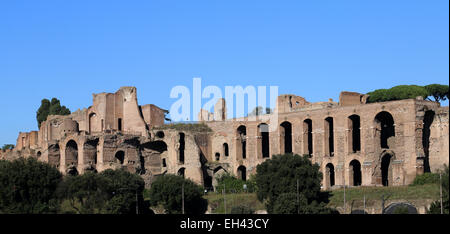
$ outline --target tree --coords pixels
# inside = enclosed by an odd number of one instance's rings
[[[52,213],[56,212],[58,206],[56,202],[55,195],[56,188],[62,179],[61,173],[54,167],[46,163],[40,162],[33,158],[20,158],[13,161],[0,161],[0,213],[27,214],[48,213]]]
[[[119,214],[136,214],[136,201],[138,204],[138,212],[142,213],[147,210],[143,206],[143,192],[145,183],[141,177],[137,175],[121,169],[116,170],[108,169],[98,174],[91,172],[87,172],[82,175],[72,176],[67,176],[58,188],[58,196],[61,201],[67,200],[72,208],[79,214],[92,214],[96,213]]]
[[[40,128],[42,122],[46,120],[49,115],[67,115],[71,114],[70,110],[64,106],[61,106],[60,101],[56,98],[52,98],[51,102],[47,99],[42,99],[41,104],[36,114],[36,116],[38,123],[38,127]]]
[[[447,98],[448,100],[449,92],[449,86],[447,85],[434,84],[430,84],[423,87],[427,90],[428,94],[428,96],[432,96],[435,100],[436,102],[445,101]]]
[[[11,144],[5,144],[2,148],[3,151],[7,150],[11,150],[14,149],[15,145]]]
[[[369,95],[368,102],[368,103],[379,102],[408,99],[413,99],[417,97],[417,96],[421,96],[425,99],[426,97],[430,95],[426,88],[416,85],[398,85],[400,86],[395,86],[389,89],[380,89],[367,93]]]
[[[60,185],[57,190],[57,194],[61,201],[67,200],[72,208],[77,211],[78,214],[92,214],[101,211],[107,199],[107,194],[101,189],[104,185],[104,181],[101,181],[102,177],[92,172],[87,172],[82,175],[76,176],[66,176],[63,181]]]
[[[275,155],[270,159],[257,166],[256,183],[258,189],[257,196],[260,201],[266,201],[266,206],[268,213],[274,213],[275,205],[286,207],[283,205],[275,204],[282,194],[297,194],[297,180],[299,196],[301,196],[307,201],[306,204],[311,205],[315,201],[319,204],[325,200],[322,200],[320,190],[322,175],[317,164],[312,164],[307,155],[302,156],[298,155],[286,154],[284,155]],[[286,197],[290,199],[292,195],[284,195],[281,197],[283,200],[283,204]]]
[[[179,176],[171,175],[158,176],[155,181],[152,183],[150,191],[150,204],[153,206],[162,205],[168,214],[182,214],[182,187],[184,187],[184,206],[185,214],[204,214],[207,209],[207,200],[203,198],[203,188],[192,181]]]

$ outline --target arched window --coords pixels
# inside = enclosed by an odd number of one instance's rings
[[[224,143],[223,146],[223,152],[224,156],[229,156],[229,148],[227,143]]]
[[[377,130],[376,134],[379,135],[380,147],[382,148],[389,149],[388,139],[392,137],[395,137],[395,131],[394,120],[391,114],[385,111],[382,111],[376,115],[375,120],[376,130]]]
[[[348,117],[348,124],[349,132],[348,136],[349,150],[350,152],[355,153],[361,150],[360,130],[360,117],[357,115],[352,115]]]
[[[178,155],[179,163],[184,164],[185,158],[185,134],[181,132],[180,134],[179,132],[179,146]]]
[[[286,121],[280,124],[280,144],[281,150],[279,150],[283,153],[292,153],[292,125],[290,122]]]
[[[325,151],[327,156],[333,157],[334,155],[334,129],[333,118],[331,117],[327,117],[325,120],[325,135],[324,133],[325,139]]]
[[[180,168],[177,173],[178,176],[183,176],[181,177],[185,178],[185,168],[183,167],[184,168]]]
[[[237,170],[238,178],[242,180],[246,181],[246,167],[242,165],[240,166],[239,166]]]
[[[115,156],[116,162],[117,162],[122,165],[124,164],[125,158],[125,152],[123,151],[120,151],[116,152]]]

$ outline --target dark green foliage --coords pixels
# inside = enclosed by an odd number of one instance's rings
[[[62,181],[62,176],[58,170],[48,164],[40,162],[33,158],[24,159],[24,157],[13,161],[0,161],[0,213],[25,214],[52,213],[56,212],[57,207],[57,203],[55,200],[55,191],[58,185]]]
[[[11,144],[5,144],[2,148],[3,151],[7,150],[11,150],[14,149],[15,145]]]
[[[203,198],[203,188],[191,181],[180,176],[170,175],[163,175],[165,176],[160,176],[152,183],[149,196],[150,196],[150,205],[155,206],[162,205],[168,214],[182,214],[182,187],[184,183],[184,202],[185,214],[204,214],[207,209],[207,200]]]
[[[255,210],[247,205],[237,205],[232,207],[230,214],[254,214],[255,212]]]
[[[427,90],[428,94],[428,96],[430,96],[434,98],[436,102],[445,101],[447,98],[448,100],[449,90],[449,86],[447,85],[434,84],[430,84],[423,87]]]
[[[218,192],[222,192],[225,186],[225,193],[229,193],[250,192],[251,193],[256,191],[256,183],[254,177],[251,177],[248,181],[244,181],[233,176],[229,174],[223,174],[222,176],[217,179],[218,183],[216,187],[216,191]],[[244,188],[244,184],[248,186],[246,191],[242,188]]]
[[[367,93],[369,97],[367,101],[368,103],[381,102],[397,100],[410,99],[414,99],[418,96],[422,96],[424,99],[429,95],[428,91],[424,87],[416,85],[398,85],[400,86],[396,86],[389,89],[380,89]]]
[[[449,85],[431,84],[426,86],[410,85],[401,85],[393,87],[389,89],[380,89],[367,93],[369,97],[367,101],[369,103],[390,101],[397,100],[410,99],[414,99],[418,96],[422,96],[425,99],[431,96],[438,102],[448,99],[449,89]]]
[[[273,208],[273,212],[271,213],[278,214],[338,214],[338,212],[334,209],[326,207],[326,203],[322,202],[319,203],[318,200],[314,200],[310,204],[304,195],[300,193],[297,201],[297,193],[282,193],[277,199],[274,203]]]
[[[142,195],[145,183],[142,178],[135,174],[130,173],[124,170],[113,170],[109,169],[97,174],[90,172],[77,176],[67,176],[62,184],[58,187],[58,196],[61,200],[68,200],[73,209],[82,214],[104,213],[111,214],[136,214],[136,200],[138,200],[138,207],[140,214],[146,210],[143,206],[143,199]]]
[[[257,194],[259,201],[267,201],[266,205],[268,213],[273,213],[274,205],[280,195],[287,193],[297,193],[297,179],[299,182],[299,193],[306,199],[308,204],[312,204],[313,201],[318,201],[320,204],[320,186],[322,178],[322,174],[319,170],[319,166],[316,164],[312,164],[307,155],[302,156],[298,155],[286,154],[284,155],[275,155],[270,159],[257,166],[256,184],[258,188]]]
[[[36,114],[36,116],[38,123],[38,127],[40,128],[42,122],[46,120],[49,115],[67,115],[71,114],[70,110],[64,106],[61,106],[60,101],[56,98],[52,98],[51,102],[47,99],[43,99],[41,102],[41,105],[38,110]]]
[[[443,197],[442,201],[443,205],[443,213],[445,214],[449,214],[449,168],[446,164],[444,172],[442,175],[442,193]],[[428,212],[428,213],[433,214],[440,214],[441,212],[441,203],[439,199],[431,204],[430,208]]]
[[[409,214],[409,211],[407,206],[398,206],[393,212],[393,214]]]
[[[424,174],[416,176],[416,177],[411,185],[411,186],[429,184],[439,184],[439,174],[435,173],[424,173]]]

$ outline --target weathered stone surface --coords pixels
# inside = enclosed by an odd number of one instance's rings
[[[12,160],[21,157],[34,157],[54,165],[63,173],[83,173],[87,171],[101,171],[111,168],[122,168],[141,175],[149,187],[155,177],[166,174],[180,174],[211,190],[217,183],[217,178],[226,172],[245,178],[256,172],[257,165],[279,153],[310,154],[312,161],[318,164],[324,174],[323,187],[358,186],[405,185],[411,183],[417,174],[440,169],[449,162],[449,131],[448,127],[449,107],[440,107],[438,103],[416,99],[366,104],[364,95],[350,92],[342,92],[338,103],[332,101],[312,103],[301,97],[293,95],[281,95],[277,101],[277,107],[273,114],[233,119],[226,119],[225,99],[220,99],[214,107],[214,114],[203,110],[198,117],[213,131],[182,130],[174,128],[162,128],[166,111],[154,105],[138,106],[135,87],[124,87],[115,93],[93,94],[93,105],[66,116],[50,116],[42,123],[39,132],[19,133],[15,150],[0,151],[0,159]]]

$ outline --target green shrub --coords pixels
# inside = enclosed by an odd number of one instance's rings
[[[250,177],[250,179],[246,181],[239,179],[232,175],[228,174],[223,174],[222,176],[218,178],[218,186],[216,186],[216,191],[218,192],[222,192],[225,186],[225,192],[228,193],[232,193],[249,192],[251,193],[256,191],[256,183],[254,179],[254,176]],[[244,183],[247,187],[246,192],[244,189]]]
[[[182,189],[184,186],[184,208],[185,214],[204,214],[207,209],[208,201],[203,198],[203,188],[192,181],[179,176],[168,174],[169,175],[158,176],[151,186],[149,197],[150,197],[150,205],[154,207],[159,206],[163,206],[165,210],[168,214],[182,214]]]
[[[0,213],[15,214],[32,214],[53,213],[57,212],[57,208],[59,205],[55,200],[55,192],[58,185],[62,179],[61,173],[54,167],[46,163],[40,162],[33,158],[20,158],[13,161],[0,160]]]
[[[407,206],[400,206],[396,208],[395,209],[393,212],[393,214],[409,214],[409,211]]]
[[[439,174],[435,173],[424,173],[424,174],[416,176],[416,177],[411,185],[413,186],[417,185],[432,184],[439,184]]]
[[[256,211],[252,208],[246,205],[235,205],[237,206],[233,206],[231,210],[231,214],[254,214],[255,212]]]

